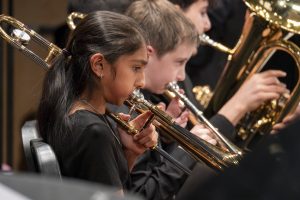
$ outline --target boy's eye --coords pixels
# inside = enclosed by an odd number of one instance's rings
[[[138,72],[142,70],[143,68],[140,66],[133,66],[133,70],[136,72]]]
[[[206,16],[207,15],[207,11],[205,10],[206,11],[201,11],[200,13],[202,16]]]

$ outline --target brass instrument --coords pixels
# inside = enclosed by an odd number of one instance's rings
[[[0,15],[0,33],[1,37],[12,45],[20,51],[25,55],[30,57],[32,59],[38,64],[44,67],[44,69],[48,69],[49,68],[54,57],[61,53],[61,49],[59,48],[55,45],[46,40],[41,36],[34,31],[35,30],[30,29],[24,25],[24,24],[12,17],[5,15],[1,14],[3,15]],[[39,56],[31,50],[28,47],[30,43],[30,41],[31,41],[38,45],[42,48],[47,48],[47,53],[48,53],[44,59],[40,56]],[[13,29],[10,35],[5,32],[3,28],[3,27],[6,23],[7,26],[13,27]]]
[[[170,134],[171,137],[178,141],[181,146],[199,161],[202,160],[212,167],[217,170],[221,170],[225,167],[238,164],[238,156],[224,152],[207,142],[195,136],[185,129],[175,124],[169,116],[155,106],[135,94],[134,93],[128,101],[128,102],[133,103],[138,108],[148,109],[152,112],[158,128],[164,130],[164,132]],[[22,23],[11,17],[3,15],[1,15],[0,19],[3,22],[12,22],[19,29],[20,33],[11,37],[2,30],[4,29],[0,29],[1,35],[5,40],[17,48],[23,53],[39,63],[45,68],[48,69],[54,57],[62,53],[61,49],[40,36],[32,30],[26,28]],[[29,32],[33,39],[38,36],[38,42],[42,43],[44,47],[46,47],[52,59],[43,59],[34,52],[26,48],[25,43],[19,42],[22,40],[21,36],[25,35]],[[120,119],[117,115],[112,113],[107,110],[106,113],[130,134],[135,134],[139,131],[126,122]],[[185,173],[190,174],[190,170],[188,169],[165,152],[159,147],[156,146],[152,149],[158,152],[177,167],[183,170]],[[30,37],[26,39],[27,44],[31,41]],[[153,121],[150,118],[145,126]]]
[[[221,151],[216,147],[194,135],[185,129],[182,128],[178,125],[173,122],[171,117],[147,101],[143,99],[140,93],[136,92],[135,95],[132,95],[132,99],[127,101],[128,105],[136,107],[139,103],[140,111],[150,109],[156,116],[155,120],[159,122],[156,126],[158,129],[162,129],[164,133],[168,133],[168,136],[170,136],[175,140],[198,161],[202,160],[203,161],[210,166],[216,169],[221,170],[226,166],[227,167],[230,165],[237,165],[242,154],[240,150],[232,144],[220,134],[219,136],[224,143],[230,147],[229,149],[233,151],[229,153]],[[72,13],[67,17],[67,22],[71,30],[74,30],[76,27],[74,21],[75,18],[84,19],[85,15],[81,13]],[[211,129],[218,133],[218,131],[205,119],[207,124],[209,124]]]
[[[154,124],[161,132],[166,134],[173,139],[184,149],[192,156],[199,161],[204,161],[208,165],[213,168],[218,170],[222,170],[226,167],[238,164],[240,159],[240,154],[238,153],[225,152],[224,150],[217,147],[194,135],[184,128],[181,127],[173,121],[172,117],[167,114],[156,106],[144,99],[142,95],[136,90],[127,101],[127,105],[131,106],[134,105],[139,112],[143,112],[149,110],[155,115],[154,120]]]
[[[205,109],[207,108],[210,101],[213,95],[213,91],[211,89],[209,85],[204,85],[202,86],[198,85],[194,87],[193,87],[192,91],[194,94],[196,99],[201,106]],[[230,55],[234,53],[235,49],[231,49],[222,44],[217,42],[213,40],[207,35],[203,33],[204,34],[200,34],[199,37],[200,45],[208,45],[213,47],[220,51],[227,53]]]
[[[208,120],[204,117],[203,112],[198,109],[185,95],[179,92],[179,87],[177,83],[176,82],[172,82],[167,85],[167,90],[173,93],[178,97],[180,98],[180,99],[184,104],[193,114],[196,118],[198,122],[203,124],[212,131],[212,132],[222,143],[225,147],[228,152],[235,154],[238,156],[242,156],[242,150],[232,143],[215,128]]]
[[[298,46],[288,40],[291,35],[300,33],[300,10],[299,12],[300,3],[295,0],[244,0],[246,4],[251,12],[249,16],[246,20],[239,41],[233,49],[229,49],[220,48],[229,54],[227,64],[221,78],[218,83],[213,96],[205,112],[205,116],[209,117],[216,113],[231,97],[249,77],[258,72],[262,71],[266,63],[276,51],[282,51],[290,55],[296,64],[295,71],[298,71],[298,78],[300,70],[300,62],[299,60],[300,50]],[[299,101],[299,89],[300,83],[299,77],[289,97],[284,95],[277,100],[273,100],[264,104],[255,111],[248,113],[241,121],[237,127],[237,132],[244,142],[244,148],[248,145],[254,136],[260,134],[262,135],[270,132],[274,124],[279,122],[296,107]]]
[[[203,33],[204,34],[199,35],[200,44],[203,45],[208,45],[213,47],[221,51],[229,54],[233,54],[235,50],[236,49],[231,49],[222,44],[217,42],[213,40],[207,35]]]
[[[70,30],[74,30],[76,27],[75,23],[75,19],[79,19],[80,20],[82,19],[87,15],[79,12],[72,12],[72,13],[68,15],[66,22],[68,25],[70,29]]]
[[[111,112],[106,107],[106,114],[111,118],[121,127],[129,134],[133,136],[134,135],[138,134],[141,130],[138,130],[127,122],[121,119],[118,115]],[[156,151],[158,151],[157,152],[179,169],[186,173],[188,175],[192,174],[191,173],[191,170],[186,167],[172,157],[166,152],[161,148],[159,146],[156,145],[150,149]],[[145,124],[144,127],[147,127],[153,120],[153,114],[152,117],[149,118]]]

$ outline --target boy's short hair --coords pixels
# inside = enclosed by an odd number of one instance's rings
[[[131,4],[126,13],[129,16],[135,19],[145,31],[149,39],[150,45],[154,47],[156,51],[158,58],[169,52],[173,50],[180,44],[185,42],[197,45],[198,43],[198,33],[193,23],[188,19],[184,16],[183,12],[176,8],[174,4],[173,4],[167,0],[137,0]]]

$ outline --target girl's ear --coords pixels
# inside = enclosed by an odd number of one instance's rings
[[[102,78],[103,76],[103,60],[104,58],[102,54],[100,53],[95,53],[97,54],[93,54],[90,58],[90,65],[92,70],[97,77]]]

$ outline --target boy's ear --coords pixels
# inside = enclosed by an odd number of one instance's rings
[[[97,54],[93,54],[90,58],[90,65],[92,70],[97,77],[102,78],[103,74],[103,58],[104,58],[102,54],[100,53],[95,53]]]
[[[148,55],[153,55],[155,53],[155,49],[150,45],[147,46]]]

